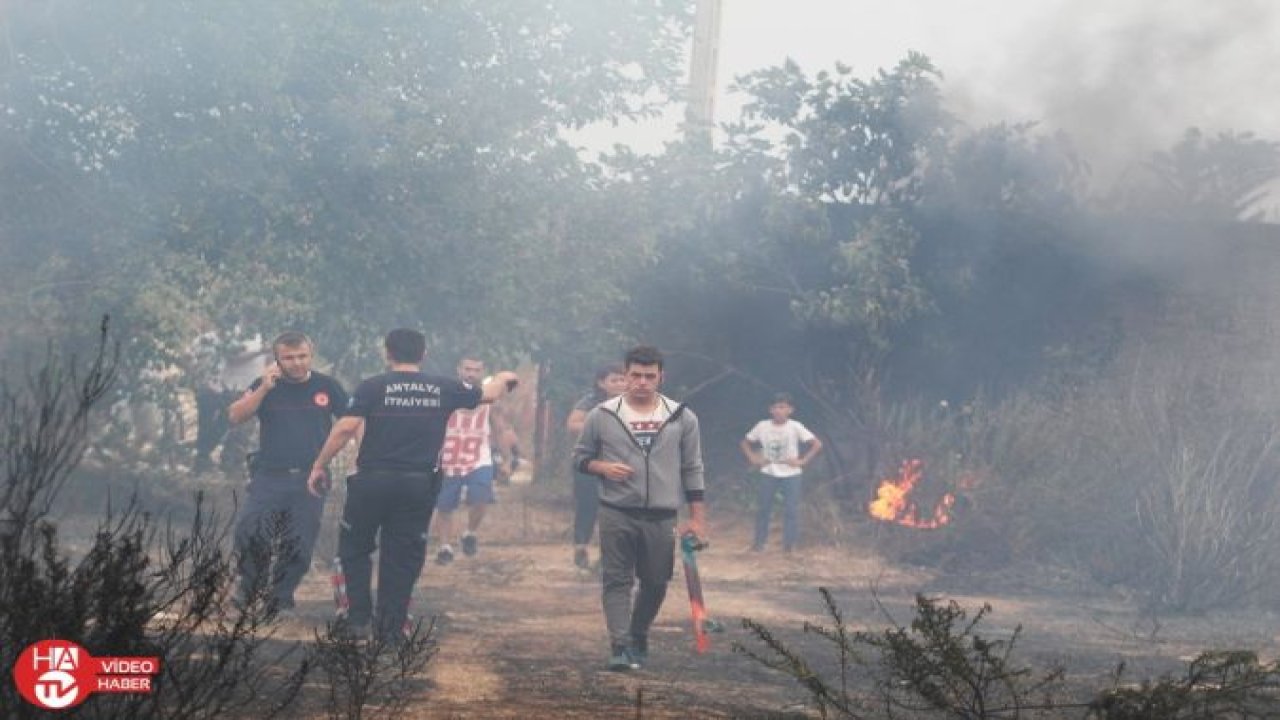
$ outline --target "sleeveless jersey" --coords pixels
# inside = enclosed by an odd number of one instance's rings
[[[490,430],[489,405],[485,404],[471,410],[455,410],[449,418],[444,443],[440,456],[440,466],[445,476],[461,476],[469,474],[479,468],[492,465],[492,454],[490,442]]]

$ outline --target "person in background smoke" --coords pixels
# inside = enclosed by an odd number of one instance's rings
[[[495,467],[494,456],[497,444],[507,450],[504,457],[518,457],[514,432],[500,416],[490,412],[490,405],[485,404],[473,409],[457,409],[450,415],[440,458],[440,468],[443,474],[442,486],[436,507],[438,537],[442,545],[436,557],[437,564],[446,565],[453,561],[453,513],[459,508],[465,491],[468,519],[467,529],[459,540],[463,554],[469,557],[478,554],[478,540],[476,535],[488,506],[496,501],[494,490]],[[465,384],[479,385],[485,373],[485,363],[473,355],[463,355],[456,368],[458,379]]]
[[[256,416],[259,420],[260,447],[250,458],[250,478],[245,501],[236,524],[234,537],[240,575],[238,602],[243,606],[264,590],[269,592],[272,612],[289,611],[295,606],[294,592],[309,569],[325,501],[308,493],[307,478],[312,464],[328,436],[334,418],[341,415],[349,400],[340,382],[329,376],[312,370],[313,343],[301,332],[284,332],[271,343],[274,359],[243,395],[228,407],[228,420],[234,425],[243,423]],[[273,571],[271,562],[277,543],[283,553]]]
[[[763,551],[767,540],[770,518],[776,493],[781,489],[784,500],[783,527],[783,551],[790,553],[799,542],[799,507],[804,467],[821,451],[823,443],[802,424],[791,419],[794,408],[791,396],[780,392],[769,407],[770,418],[757,423],[741,441],[740,447],[751,465],[760,470],[757,480],[757,512],[752,550],[758,552]]]
[[[455,410],[495,401],[519,381],[514,371],[497,372],[483,388],[451,378],[424,374],[420,369],[425,353],[425,336],[416,330],[394,329],[383,340],[388,372],[364,380],[354,391],[346,414],[335,424],[312,467],[308,482],[311,492],[319,497],[329,488],[326,465],[352,439],[361,436],[355,474],[347,478],[347,494],[340,527],[337,555],[345,574],[349,606],[344,628],[357,639],[374,631],[382,642],[400,643],[411,595],[424,563],[431,516],[440,490],[440,474],[437,466],[449,416]],[[377,608],[372,597],[372,553],[379,548]]]
[[[581,472],[599,477],[599,517],[602,564],[602,598],[611,651],[607,666],[610,671],[627,671],[641,668],[648,659],[648,631],[661,606],[674,571],[676,516],[682,502],[689,504],[689,517],[680,534],[705,538],[704,475],[698,419],[692,411],[657,392],[663,380],[663,356],[655,347],[639,346],[627,352],[624,362],[628,386],[625,394],[597,405],[586,416],[584,427],[574,451],[574,466]],[[640,584],[634,598],[632,592],[637,578]]]
[[[228,405],[240,396],[259,376],[264,364],[271,356],[260,335],[227,345],[217,333],[210,331],[199,336],[195,341],[193,352],[200,382],[196,390],[197,420],[196,451],[193,470],[198,473],[213,470],[212,454],[219,446],[223,446],[220,465],[224,471],[231,471],[242,458],[246,443],[240,432],[233,430],[227,414]],[[238,326],[233,332],[233,336],[241,334]]]
[[[574,547],[574,565],[587,570],[590,566],[588,546],[594,533],[599,503],[599,478],[574,470],[574,509],[573,539]],[[592,392],[582,397],[574,406],[566,420],[566,428],[571,438],[576,442],[582,431],[587,414],[592,408],[606,400],[622,394],[626,389],[627,382],[624,367],[619,363],[612,363],[598,369],[595,375],[595,384]]]

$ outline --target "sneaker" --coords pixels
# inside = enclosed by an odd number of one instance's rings
[[[478,541],[476,537],[473,533],[466,533],[461,540],[461,545],[464,555],[471,557],[476,555],[478,551]]]
[[[633,643],[630,649],[630,655],[633,662],[633,669],[641,669],[647,662],[648,658],[648,648],[647,635],[638,635],[633,637]]]
[[[436,556],[436,563],[443,566],[448,565],[454,560],[454,554],[451,546],[445,544],[438,552]]]
[[[618,672],[627,672],[640,669],[640,665],[633,657],[630,650],[625,646],[616,644],[612,646],[611,655],[607,667],[609,671]]]
[[[588,552],[586,548],[575,548],[573,561],[576,566],[581,569],[586,570],[590,569],[590,562]]]

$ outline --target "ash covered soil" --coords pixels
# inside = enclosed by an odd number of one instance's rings
[[[1003,638],[1022,625],[1015,658],[1039,669],[1058,662],[1076,689],[1101,688],[1118,662],[1125,662],[1132,680],[1176,671],[1203,649],[1251,649],[1268,661],[1280,655],[1274,612],[1242,611],[1193,616],[1154,616],[1121,588],[1104,588],[1065,571],[1035,566],[945,574],[926,568],[890,565],[873,550],[886,540],[881,526],[870,521],[854,525],[840,547],[811,544],[788,556],[774,549],[758,554],[747,550],[750,518],[712,509],[711,547],[699,556],[708,612],[725,625],[725,632],[712,635],[709,653],[694,653],[688,600],[679,563],[662,611],[652,631],[650,663],[641,671],[621,675],[604,670],[608,650],[600,604],[599,575],[572,566],[568,506],[534,498],[529,488],[509,487],[483,524],[479,554],[442,567],[434,563],[435,543],[415,595],[414,614],[437,617],[438,654],[430,663],[420,696],[406,718],[700,718],[817,716],[806,692],[793,681],[732,650],[736,643],[764,652],[762,644],[740,623],[744,617],[759,621],[833,680],[837,661],[829,645],[802,631],[805,621],[831,625],[817,587],[829,588],[852,629],[884,629],[890,618],[908,625],[917,592],[952,599],[972,611],[989,602],[993,611],[980,627],[987,638]],[[313,627],[332,616],[332,597],[323,561],[332,551],[322,536],[316,567],[299,591],[300,620],[279,629],[281,638],[309,639]],[[327,517],[340,509],[340,498],[330,500]]]

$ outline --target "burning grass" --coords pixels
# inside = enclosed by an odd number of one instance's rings
[[[921,530],[937,529],[951,523],[951,509],[957,500],[952,492],[944,492],[927,519],[920,519],[919,503],[914,494],[924,477],[924,461],[917,459],[903,460],[899,473],[886,479],[877,487],[876,498],[868,506],[869,513],[875,519]]]
[[[1280,416],[1245,395],[1250,384],[1208,365],[1199,366],[1174,358],[1158,364],[1134,362],[1088,386],[1023,392],[992,404],[979,399],[966,405],[910,403],[886,407],[872,414],[876,475],[857,511],[880,524],[878,548],[891,560],[958,569],[1019,561],[1059,565],[1085,572],[1099,582],[1125,586],[1150,611],[1194,612],[1266,602],[1280,582],[1280,490],[1273,479],[1280,475]]]

